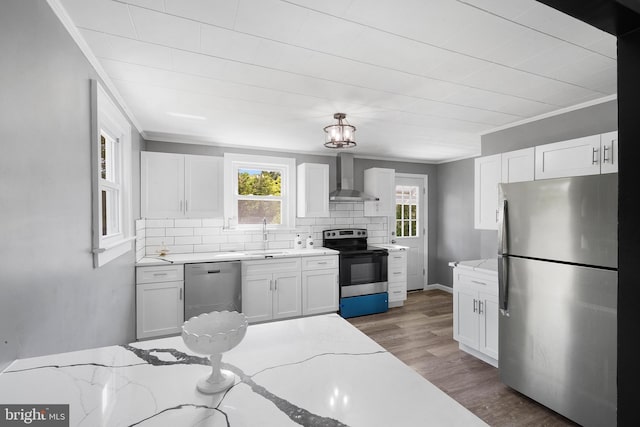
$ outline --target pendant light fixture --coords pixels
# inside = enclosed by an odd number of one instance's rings
[[[347,122],[345,113],[335,113],[333,116],[339,123],[326,126],[324,129],[326,136],[325,147],[336,149],[355,147],[357,145],[355,141],[355,134],[356,128]]]

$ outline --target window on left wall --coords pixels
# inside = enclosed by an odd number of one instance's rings
[[[92,103],[92,160],[93,182],[93,245],[94,267],[99,267],[131,250],[134,237],[133,232],[131,209],[132,180],[131,173],[131,128],[127,120],[98,82],[92,79],[91,83]]]

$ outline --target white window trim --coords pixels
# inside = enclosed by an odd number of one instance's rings
[[[224,158],[224,217],[226,228],[240,230],[247,229],[259,229],[262,225],[255,224],[237,224],[238,216],[236,194],[237,184],[237,172],[238,168],[259,169],[276,169],[283,170],[281,186],[282,208],[282,225],[269,224],[267,227],[271,230],[286,230],[295,228],[296,188],[296,162],[294,158],[288,158],[241,154],[225,153]]]
[[[101,86],[96,80],[91,80],[91,115],[92,193],[92,231],[94,268],[99,267],[132,250],[134,237],[133,232],[132,205],[132,169],[131,126],[127,120]],[[108,129],[108,133],[118,139],[120,145],[121,163],[120,167],[121,179],[121,196],[119,210],[119,216],[120,232],[114,235],[102,237],[101,228],[100,163],[100,132],[103,128]]]

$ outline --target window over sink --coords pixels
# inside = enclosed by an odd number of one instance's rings
[[[225,158],[225,224],[230,228],[248,229],[262,226],[264,219],[271,229],[294,227],[295,215],[295,159],[226,153]]]

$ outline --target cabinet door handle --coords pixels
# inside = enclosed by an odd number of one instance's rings
[[[598,164],[598,148],[595,148],[595,146],[592,150],[592,163],[593,165]]]
[[[183,298],[183,290],[184,289],[180,288],[179,293],[179,300],[182,300]]]
[[[482,301],[479,301],[478,307],[479,306],[478,314],[482,315],[483,313],[483,305]]]
[[[270,279],[270,291],[273,291],[273,281],[274,280]]]
[[[277,287],[278,281],[276,278],[274,281],[274,290],[277,291],[278,289]]]
[[[473,299],[473,312],[475,313],[477,310],[477,300],[475,299]]]
[[[187,213],[188,209],[188,200],[185,200],[185,213]]]

